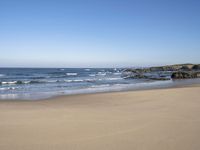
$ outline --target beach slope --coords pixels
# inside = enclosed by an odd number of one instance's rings
[[[200,150],[200,86],[195,87],[191,87],[142,91],[93,94],[66,96],[59,97],[47,100],[35,101],[0,101],[0,149],[3,150],[190,150]]]

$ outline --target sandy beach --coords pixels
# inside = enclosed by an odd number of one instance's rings
[[[69,96],[63,96],[47,100],[35,101],[0,101],[0,149],[3,150],[200,150],[200,86],[196,86],[192,87],[165,89],[161,89],[141,91],[123,92],[79,95]]]

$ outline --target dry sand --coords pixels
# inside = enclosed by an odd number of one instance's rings
[[[0,150],[200,150],[200,86],[192,87],[143,91],[129,92],[124,92],[67,96],[60,97],[49,100],[35,101],[0,101]]]

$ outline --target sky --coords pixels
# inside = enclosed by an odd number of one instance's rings
[[[187,63],[200,63],[200,0],[0,0],[0,67],[94,67],[127,67]]]

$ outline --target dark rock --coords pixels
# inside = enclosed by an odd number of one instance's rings
[[[180,79],[191,78],[191,74],[184,72],[174,72],[173,74],[172,72],[171,78],[174,79]]]
[[[155,67],[144,68],[130,69],[125,69],[122,74],[123,77],[124,75],[124,78],[129,78],[144,79],[161,80],[169,80],[171,75],[172,80],[173,79],[181,79],[194,78],[198,78],[200,77],[200,73],[198,72],[196,72],[200,70],[200,64],[180,64],[176,65],[172,65]]]
[[[148,78],[148,77],[142,74],[130,74],[126,76],[123,76],[124,79],[144,79]]]
[[[21,81],[17,81],[16,84],[23,84],[23,82]]]
[[[148,77],[142,74],[137,74],[133,76],[133,78],[142,79],[147,79]]]
[[[171,78],[174,79],[181,79],[196,78],[200,78],[200,72],[174,72],[173,74],[172,72]]]
[[[200,78],[200,72],[195,72],[194,74],[193,72],[193,77],[196,78]]]
[[[200,65],[195,65],[191,68],[194,70],[200,70]]]
[[[190,71],[191,70],[190,67],[189,67],[185,65],[186,66],[182,66],[181,69],[183,71]]]
[[[162,81],[166,80],[170,80],[170,78],[160,77],[156,78],[150,78],[148,79],[155,80],[164,80]]]

